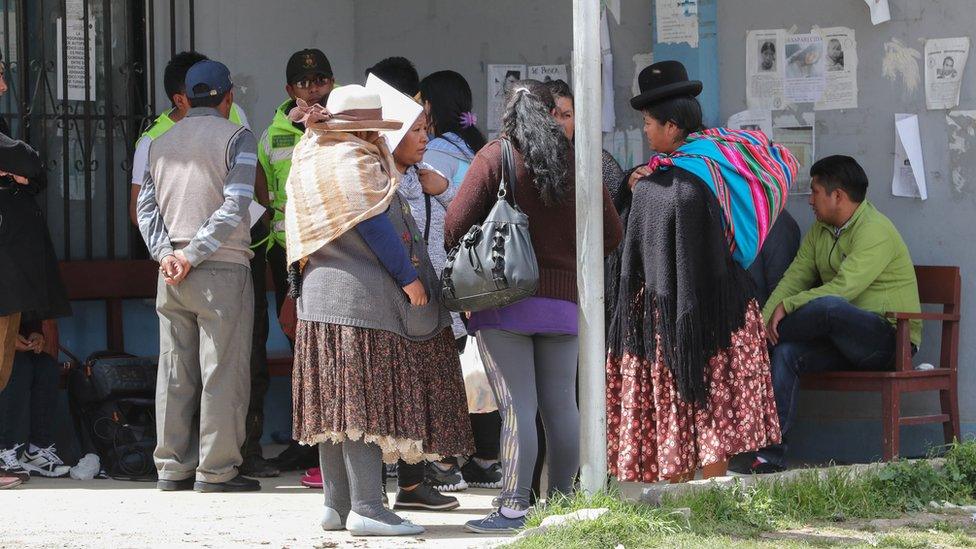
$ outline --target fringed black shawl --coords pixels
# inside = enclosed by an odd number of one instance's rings
[[[617,356],[628,353],[654,360],[656,336],[660,337],[663,359],[673,376],[680,395],[687,401],[704,402],[709,390],[705,374],[708,360],[720,350],[729,347],[732,334],[744,324],[746,308],[753,292],[747,273],[732,258],[723,228],[723,217],[719,203],[706,184],[693,174],[679,167],[666,170],[658,170],[638,184],[632,196],[617,196],[628,214],[625,237],[619,262],[618,288],[608,287],[607,299],[612,305],[611,314],[610,351]],[[607,274],[615,276],[613,264]],[[643,300],[636,299],[643,288]]]

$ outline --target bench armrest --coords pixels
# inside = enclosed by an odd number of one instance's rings
[[[899,320],[930,320],[953,321],[960,321],[960,315],[956,314],[932,313],[887,312],[885,315],[887,318]]]

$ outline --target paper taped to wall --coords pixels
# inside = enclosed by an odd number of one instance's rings
[[[789,190],[790,196],[810,194],[810,181],[809,172],[815,158],[815,114],[811,112],[803,113],[789,112],[778,116],[773,120],[772,141],[787,147],[796,158],[799,164],[798,172]]]
[[[537,65],[528,67],[528,78],[544,82],[548,82],[554,80],[562,80],[568,84],[569,82],[568,74],[566,65],[563,64],[559,65]]]
[[[814,107],[817,110],[858,108],[858,83],[857,79],[858,61],[857,48],[854,30],[846,27],[821,28],[818,32],[825,44],[825,88],[819,100]]]
[[[489,64],[487,69],[487,109],[488,121],[487,126],[489,130],[499,130],[501,126],[501,117],[503,113],[505,104],[505,94],[509,87],[517,81],[523,79],[526,74],[526,65],[516,64]]]
[[[891,20],[888,0],[865,0],[870,9],[872,24],[877,25]]]
[[[728,120],[727,125],[729,128],[745,130],[760,130],[772,139],[773,131],[771,111],[747,110],[732,115]]]
[[[952,190],[958,195],[970,191],[969,185],[971,181],[976,181],[976,160],[970,151],[976,151],[976,110],[960,110],[958,111],[950,111],[946,116],[948,128],[949,160],[952,185]]]
[[[969,37],[958,38],[934,39],[926,41],[924,53],[925,61],[925,79],[926,105],[928,109],[950,109],[958,106],[963,73],[967,62],[970,45]]]
[[[751,110],[783,109],[785,105],[783,84],[785,64],[783,56],[786,32],[783,28],[771,30],[758,30],[748,31],[746,43],[746,74],[747,78],[746,87],[747,106]]]
[[[801,103],[819,101],[824,91],[826,85],[825,74],[825,47],[823,37],[816,33],[787,35],[785,45],[785,64],[784,97],[786,101]]]
[[[894,168],[892,184],[892,192],[893,196],[927,199],[927,191],[918,120],[918,116],[914,114],[895,114],[896,122]]]
[[[655,17],[658,43],[688,43],[692,48],[697,48],[699,44],[698,0],[655,0]]]

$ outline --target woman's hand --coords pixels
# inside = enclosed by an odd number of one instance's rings
[[[436,171],[427,169],[419,169],[418,172],[420,182],[424,193],[432,196],[436,196],[441,194],[447,190],[449,186],[448,180]]]
[[[650,175],[651,173],[650,169],[645,165],[637,168],[632,172],[628,179],[628,185],[631,191],[633,190],[639,180]]]
[[[412,306],[425,306],[428,302],[428,298],[426,290],[419,278],[409,284],[402,287],[403,290],[407,295]]]
[[[45,344],[45,340],[44,335],[40,333],[35,332],[30,334],[28,338],[29,346],[30,350],[37,354],[43,352]]]
[[[9,176],[13,179],[15,183],[22,185],[27,185],[29,182],[28,178],[7,172],[0,171],[0,176]]]

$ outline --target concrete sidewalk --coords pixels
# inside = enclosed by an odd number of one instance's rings
[[[472,534],[463,529],[463,522],[488,514],[496,490],[472,489],[457,493],[462,506],[453,512],[401,512],[403,516],[428,529],[424,534],[415,538],[355,538],[344,532],[323,532],[318,525],[322,503],[321,491],[301,487],[298,473],[288,473],[276,479],[262,479],[262,492],[242,494],[200,494],[193,492],[160,492],[150,483],[98,480],[86,481],[34,478],[20,487],[0,492],[0,547],[111,547],[115,548],[144,547],[255,547],[288,548],[375,547],[450,547],[454,549],[497,546],[508,539]]]

